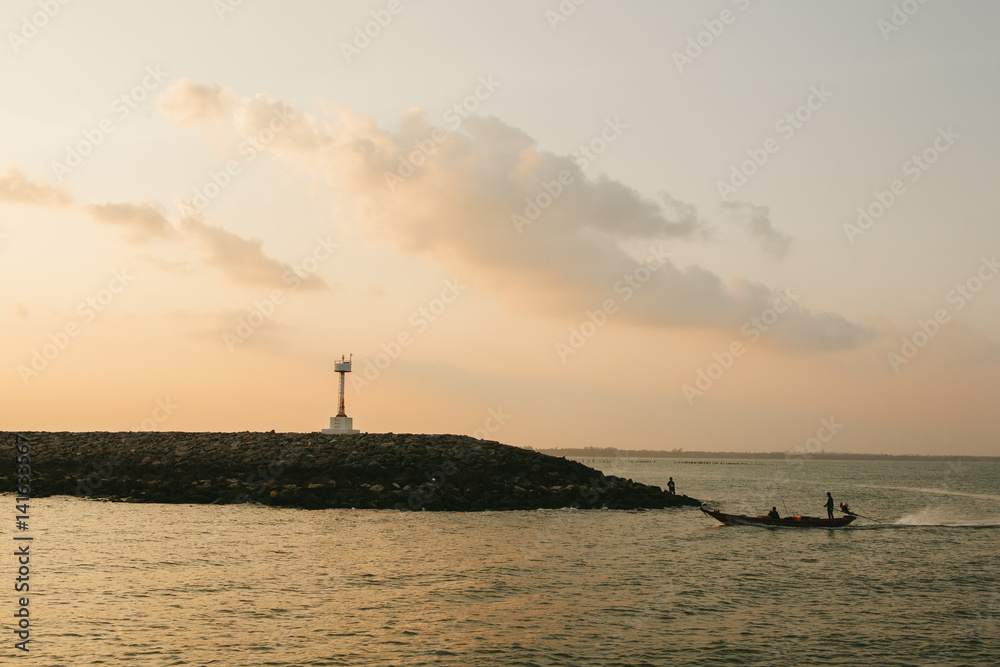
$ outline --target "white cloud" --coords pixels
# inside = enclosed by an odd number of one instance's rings
[[[213,87],[214,101],[205,101],[206,87],[181,80],[164,93],[170,104],[161,106],[172,120],[184,123],[212,108],[214,117],[231,117],[235,128],[250,137],[266,129],[275,117],[283,118],[287,129],[275,134],[270,150],[323,172],[337,193],[352,203],[362,219],[410,253],[429,256],[472,281],[493,288],[514,307],[573,319],[612,295],[615,283],[638,268],[641,261],[622,247],[702,238],[706,230],[693,207],[667,197],[659,203],[614,180],[586,175],[571,157],[540,150],[529,135],[494,118],[470,117],[458,133],[434,129],[427,115],[415,109],[404,114],[397,134],[381,129],[369,118],[329,102],[321,119],[262,95],[239,99],[231,89]],[[729,288],[715,274],[697,265],[683,269],[667,262],[617,317],[649,326],[736,328],[769,306],[778,295],[775,290],[751,281],[739,281]],[[772,339],[793,347],[812,349],[843,349],[857,346],[874,337],[874,330],[830,313],[813,313],[796,304],[776,328]],[[765,210],[752,210],[751,232],[763,240],[772,253],[783,253],[788,240],[771,226]],[[533,201],[541,213],[518,233],[511,216],[527,216]],[[411,175],[395,180],[400,164],[415,165]],[[554,195],[561,174],[565,183],[558,195]],[[550,204],[542,196],[548,184]]]
[[[202,215],[188,207],[181,222],[181,228],[187,240],[194,245],[205,263],[220,271],[235,283],[281,288],[286,285],[283,278],[286,274],[291,275],[292,267],[264,254],[262,239],[244,238],[215,225],[209,224]],[[308,274],[298,279],[298,288],[307,290],[328,288],[325,281],[316,274]]]

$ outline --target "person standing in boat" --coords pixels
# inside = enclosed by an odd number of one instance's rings
[[[826,507],[828,515],[828,519],[833,519],[834,517],[833,513],[834,505],[834,501],[830,492],[827,492]]]
[[[671,495],[675,495],[675,484],[672,478],[673,477],[670,477],[667,485],[668,491]]]

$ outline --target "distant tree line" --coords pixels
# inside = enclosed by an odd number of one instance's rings
[[[670,450],[622,449],[611,447],[585,447],[583,448],[557,448],[537,449],[540,453],[571,458],[637,458],[646,459],[655,458],[716,459],[756,459],[765,460],[784,459],[788,456],[802,457],[804,455],[787,452],[726,452],[674,449]],[[992,456],[918,455],[904,455],[819,452],[807,455],[814,460],[917,461],[946,461],[960,458],[967,462],[987,462],[1000,461],[1000,457]]]

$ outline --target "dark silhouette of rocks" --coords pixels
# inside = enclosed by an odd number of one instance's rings
[[[135,502],[188,503],[232,503],[255,502],[266,505],[305,508],[353,508],[470,511],[575,507],[587,509],[635,509],[701,505],[697,500],[618,477],[608,476],[581,463],[525,449],[459,435],[381,434],[331,435],[316,433],[61,432],[21,432],[32,441],[31,496],[71,495]],[[0,488],[14,491],[14,461],[0,470]],[[2,435],[13,446],[16,434],[7,432]]]

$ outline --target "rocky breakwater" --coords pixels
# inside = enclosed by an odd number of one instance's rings
[[[383,434],[329,435],[318,433],[56,432],[25,432],[32,449],[31,496],[70,495],[138,502],[187,503],[256,503],[286,507],[472,511],[575,507],[590,509],[627,509],[699,506],[700,501],[625,479],[606,475],[581,463],[499,443],[454,435]],[[14,461],[0,469],[0,489],[14,491]],[[13,450],[15,434],[7,431],[1,435]]]

